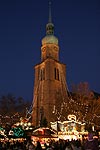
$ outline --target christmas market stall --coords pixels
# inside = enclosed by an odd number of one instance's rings
[[[76,116],[74,115],[68,115],[68,120],[66,121],[60,122],[62,121],[51,122],[51,128],[57,131],[59,139],[62,139],[66,140],[66,139],[70,140],[75,139],[73,140],[81,139],[82,141],[82,135],[87,134],[89,133],[85,132],[85,123],[78,122],[76,119]]]
[[[52,140],[58,140],[57,134],[58,133],[54,131],[54,130],[47,127],[40,127],[36,129],[35,129],[32,134],[31,138],[34,144],[36,144],[37,141],[41,141],[40,142],[42,146],[43,147],[45,143],[47,144]]]

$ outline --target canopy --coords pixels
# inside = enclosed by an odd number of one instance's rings
[[[51,129],[47,127],[48,128],[42,127],[35,129],[32,134],[32,136],[43,138],[55,138],[56,137],[57,139],[57,135],[56,132]]]

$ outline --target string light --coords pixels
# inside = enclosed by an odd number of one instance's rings
[[[68,112],[70,109],[70,107],[74,108],[73,107],[75,104],[76,106],[74,107],[80,108],[78,111],[73,110],[75,109],[70,110],[75,114],[78,115],[76,114],[80,114],[79,110],[81,110],[82,107],[82,111],[84,110],[85,111],[84,114],[84,116],[81,112],[81,114],[83,118],[83,120],[82,121],[86,123],[88,123],[97,127],[100,127],[99,125],[97,125],[94,121],[93,123],[94,118],[97,119],[99,119],[100,117],[100,115],[95,114],[95,113],[91,115],[93,116],[89,119],[90,121],[89,123],[89,120],[88,122],[86,118],[89,113],[92,113],[88,111],[90,111],[89,108],[89,104],[88,106],[89,102],[88,103],[88,104],[77,102],[73,99],[72,98],[68,100],[70,101],[68,103],[64,102],[61,104],[61,110],[60,111],[56,110],[58,108],[55,107],[56,113],[55,114],[60,116],[57,118],[60,118],[62,117],[62,112],[65,106]],[[66,119],[65,116],[64,119]],[[67,106],[70,105],[71,105],[71,106]]]

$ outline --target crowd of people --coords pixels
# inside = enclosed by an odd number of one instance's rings
[[[80,141],[82,140],[74,140],[70,141],[66,140],[62,140],[60,139],[59,141],[51,140],[48,145],[45,141],[44,144],[43,148],[41,144],[40,141],[37,141],[36,144],[33,144],[32,140],[30,139],[29,139],[22,141],[16,141],[18,140],[14,141],[13,140],[11,141],[0,141],[0,150],[99,150],[99,143],[98,139],[94,139],[92,134],[91,133],[88,135],[88,139],[84,140]]]

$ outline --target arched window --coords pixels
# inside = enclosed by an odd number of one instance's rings
[[[42,80],[40,81],[45,80],[45,69],[44,68],[40,69],[39,81],[40,80]]]
[[[59,80],[59,69],[55,68],[54,69],[54,76],[55,80]]]
[[[54,68],[54,77],[56,80],[56,68]]]
[[[57,80],[59,80],[59,70],[57,68]]]

